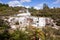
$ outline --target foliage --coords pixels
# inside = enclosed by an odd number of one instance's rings
[[[36,40],[40,38],[40,39],[45,40],[60,40],[60,30],[58,28],[58,30],[51,27],[47,27],[43,28],[43,32],[41,29],[37,28],[32,28],[32,26],[30,30],[30,28],[28,28],[24,31],[20,30],[19,32],[19,30],[15,30],[11,35],[8,30],[9,28],[9,27],[4,20],[0,19],[0,40],[34,40],[35,39]],[[56,22],[59,27],[60,25],[60,8],[55,8],[55,7],[51,9],[52,8],[49,8],[47,4],[43,4],[43,9],[37,10],[33,8],[34,7],[28,8],[28,9],[30,12],[32,16],[45,17],[49,17],[53,18],[55,22]],[[18,13],[18,11],[22,9],[27,9],[25,7],[10,7],[6,4],[1,4],[0,2],[0,15],[5,15],[3,16],[9,15],[13,15]],[[16,24],[18,24],[17,22]]]
[[[32,40],[39,40],[37,39],[45,40],[45,36],[43,31],[39,28],[31,27],[31,29],[29,28],[26,29],[26,31],[29,35]]]
[[[50,27],[45,27],[42,29],[30,26],[31,27],[27,27],[25,31],[21,30],[16,29],[18,30],[13,30],[13,33],[12,30],[10,33],[9,30],[9,26],[5,23],[7,22],[4,22],[1,18],[0,20],[0,40],[39,40],[37,39],[46,40],[60,40],[60,29],[57,30],[57,29]],[[5,25],[6,25],[6,26],[5,27]],[[3,31],[2,32],[2,30],[3,30]]]
[[[55,20],[53,21],[56,21],[58,19],[60,19],[60,8],[54,8],[56,7],[52,8],[49,8],[47,4],[43,4],[43,9],[37,10],[33,8],[30,8],[29,11],[30,11],[32,16],[45,17],[50,17]],[[58,21],[57,21],[57,25],[60,26],[60,22]]]
[[[19,30],[15,30],[14,33],[10,34],[11,36],[10,40],[30,40],[28,34],[25,33],[25,31]]]
[[[43,30],[45,33],[46,40],[60,40],[60,31],[59,33],[60,29],[57,30],[57,29],[50,27],[46,27],[44,28],[43,29]],[[58,32],[58,30],[59,30],[59,31]]]
[[[10,37],[8,31],[9,27],[3,19],[0,19],[0,40],[8,40]]]

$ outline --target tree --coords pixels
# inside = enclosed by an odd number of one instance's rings
[[[44,3],[43,6],[43,8],[44,10],[49,9],[48,5]]]

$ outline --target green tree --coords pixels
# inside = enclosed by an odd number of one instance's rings
[[[45,10],[49,9],[48,5],[44,3],[43,6],[44,11]]]

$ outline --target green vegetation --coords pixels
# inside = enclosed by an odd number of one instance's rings
[[[10,28],[6,23],[4,20],[0,19],[0,40],[38,40],[39,38],[43,40],[45,40],[44,32],[40,29],[36,28],[33,28],[29,29],[27,27],[25,31],[16,29],[17,30],[14,30],[10,29]]]
[[[26,30],[22,31],[24,30],[17,30],[19,29],[14,30],[10,29],[10,28],[6,23],[6,22],[1,19],[0,20],[0,40],[39,40],[37,39],[46,40],[60,40],[60,29],[57,30],[57,29],[50,27],[44,27],[43,29],[37,28],[30,26],[31,27],[26,27]]]
[[[58,29],[58,30],[51,27],[46,27],[42,29],[44,30],[42,30],[38,28],[31,28],[33,27],[29,28],[25,28],[27,29],[25,31],[19,30],[11,30],[9,25],[2,19],[0,19],[0,40],[39,40],[37,39],[45,40],[60,40],[60,29]],[[56,22],[59,27],[60,25],[60,8],[56,8],[54,7],[53,9],[49,8],[47,4],[44,4],[43,7],[43,9],[37,10],[32,7],[30,8],[28,8],[32,16],[36,16],[45,17],[49,17],[53,18],[55,22]],[[27,9],[24,7],[9,7],[8,4],[1,4],[0,2],[0,16],[4,15],[3,16],[9,15],[7,16],[17,14],[19,10],[23,9]],[[16,24],[18,24],[17,22]]]
[[[55,22],[57,22],[57,25],[60,26],[60,8],[54,8],[56,7],[52,8],[49,8],[47,4],[43,4],[43,9],[37,10],[32,7],[33,8],[29,8],[30,11],[32,16],[36,16],[43,17],[52,17],[50,18],[54,19]]]
[[[50,27],[45,27],[44,29],[43,27],[43,32],[44,30],[46,40],[60,40],[60,29],[57,30],[57,29]]]
[[[0,16],[7,16],[17,14],[20,9],[24,8],[26,7],[9,7],[8,4],[4,4],[0,3]]]

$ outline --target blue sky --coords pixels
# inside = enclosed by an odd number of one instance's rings
[[[56,7],[60,7],[60,0],[0,0],[0,4],[1,3],[9,4],[9,6],[14,6],[12,7],[17,6],[24,6],[28,8],[29,7],[33,7],[37,9],[41,9],[42,8],[44,3],[45,3],[51,8]]]

